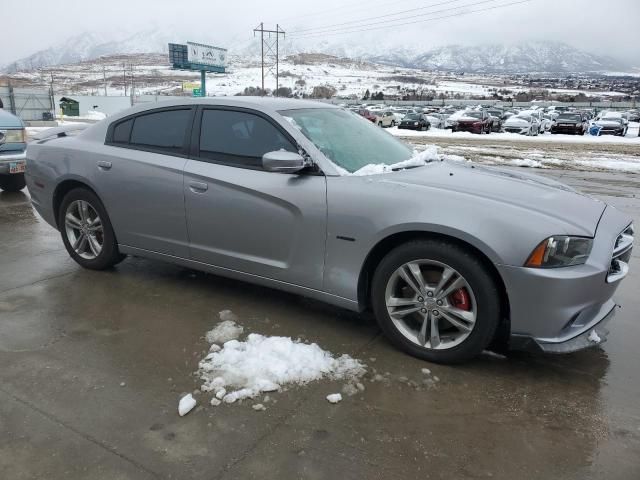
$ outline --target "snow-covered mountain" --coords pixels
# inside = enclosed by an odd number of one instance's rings
[[[92,60],[104,55],[143,53],[163,53],[167,51],[167,43],[177,40],[173,33],[161,30],[150,30],[131,35],[113,34],[109,35],[96,32],[87,32],[71,37],[48,48],[37,52],[29,56],[11,62],[0,69],[10,73],[17,71],[31,70],[41,67],[76,63],[81,61]]]
[[[598,56],[559,42],[538,41],[509,45],[448,46],[437,48],[416,56],[408,62],[400,65],[414,68],[493,73],[532,72],[591,72],[613,70],[623,70],[627,67],[613,58]],[[370,58],[371,61],[396,65],[402,59],[395,55]]]
[[[503,73],[548,72],[570,72],[623,71],[629,67],[611,58],[594,55],[563,43],[542,41],[509,45],[445,46],[432,49],[427,46],[403,45],[393,42],[388,42],[360,42],[356,39],[334,42],[326,41],[304,42],[287,39],[282,43],[284,55],[304,52],[324,53],[337,56],[401,67],[462,72]],[[94,59],[102,55],[141,53],[159,53],[167,51],[167,43],[182,40],[184,36],[166,29],[153,29],[131,35],[115,34],[107,35],[94,32],[87,32],[4,66],[5,71],[12,72]],[[254,59],[261,52],[258,39],[251,39],[245,42],[234,42],[226,46],[232,55]]]

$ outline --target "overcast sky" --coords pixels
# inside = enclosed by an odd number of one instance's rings
[[[252,38],[252,29],[263,20],[271,28],[277,21],[288,31],[315,28],[337,28],[354,27],[355,23],[333,27],[328,26],[365,19],[367,24],[396,20],[395,24],[410,21],[421,21],[415,24],[348,34],[329,32],[306,40],[325,40],[355,43],[384,42],[395,45],[402,45],[410,41],[433,47],[452,43],[469,44],[515,42],[526,40],[554,40],[563,41],[595,53],[606,54],[626,60],[636,66],[640,65],[640,0],[535,0],[503,8],[449,18],[427,21],[428,18],[459,13],[450,9],[455,6],[467,6],[466,10],[477,10],[518,0],[448,0],[373,0],[365,1],[325,0],[314,2],[299,0],[252,0],[179,2],[171,0],[25,0],[18,2],[2,0],[4,4],[0,54],[0,65],[46,48],[71,36],[87,31],[102,32],[109,40],[122,38],[129,32],[147,30],[151,27],[184,33],[177,41],[193,40],[214,43],[227,48]],[[416,9],[400,15],[381,17],[410,9]]]

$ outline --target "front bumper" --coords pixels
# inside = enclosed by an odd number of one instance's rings
[[[609,129],[603,128],[599,131],[599,135],[608,135],[623,136],[624,134],[624,130],[622,129]]]
[[[496,265],[506,287],[509,301],[511,328],[511,349],[533,349],[551,352],[569,352],[595,344],[587,338],[594,328],[602,339],[606,334],[602,328],[611,318],[616,305],[613,296],[622,278],[615,281],[607,280],[611,266],[614,245],[621,232],[631,223],[631,219],[609,205],[602,214],[594,240],[591,253],[586,264],[572,267],[542,269],[500,265]]]
[[[552,134],[582,134],[582,130],[583,131],[581,126],[553,126],[550,130]]]
[[[574,352],[599,345],[606,341],[609,331],[606,327],[610,321],[614,318],[617,306],[616,304],[604,317],[591,327],[574,337],[565,341],[555,342],[549,342],[524,335],[512,334],[510,340],[510,348],[513,350],[520,350],[524,351],[561,354]]]
[[[453,126],[453,131],[468,132],[478,134],[480,134],[483,130],[483,126],[477,126],[462,124],[458,124]]]
[[[529,133],[529,131],[530,127],[520,127],[506,126],[503,128],[504,132],[509,133],[523,134],[525,135]]]
[[[26,162],[26,151],[17,151],[9,153],[0,153],[0,174],[9,174],[10,164],[16,162]]]
[[[398,124],[398,129],[406,129],[415,130],[419,130],[423,127],[419,125],[406,125],[400,124],[399,126]]]

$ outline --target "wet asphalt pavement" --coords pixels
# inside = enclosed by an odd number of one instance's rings
[[[110,272],[84,271],[68,258],[58,234],[32,212],[27,194],[0,194],[0,479],[144,479],[148,478],[211,479],[414,479],[640,479],[640,247],[635,251],[630,274],[616,295],[622,306],[611,325],[609,340],[601,347],[566,356],[512,354],[507,359],[485,355],[466,365],[451,367],[427,364],[395,350],[387,343],[372,320],[299,297],[156,262],[130,258]],[[335,353],[346,353],[368,364],[364,391],[331,406],[324,397],[343,388],[340,382],[323,381],[274,394],[264,413],[251,410],[251,402],[211,407],[208,394],[197,395],[200,407],[182,419],[176,412],[180,395],[200,386],[193,372],[208,346],[203,338],[224,308],[233,310],[246,331],[303,338]],[[640,225],[640,176],[564,171],[541,171],[604,199],[631,214]],[[424,366],[440,379],[425,385]],[[387,380],[371,382],[377,372]]]

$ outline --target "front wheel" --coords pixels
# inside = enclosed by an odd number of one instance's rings
[[[0,175],[0,189],[9,192],[18,192],[25,188],[26,184],[25,177],[23,173],[18,174]]]
[[[437,240],[421,240],[404,244],[391,251],[381,262],[375,272],[372,285],[372,304],[374,313],[381,328],[391,342],[400,349],[416,357],[438,363],[458,363],[474,357],[487,347],[493,338],[500,318],[500,294],[491,275],[484,264],[468,250],[456,244]]]
[[[78,264],[87,269],[100,270],[108,268],[122,261],[126,257],[119,252],[115,235],[107,213],[99,198],[90,190],[83,188],[77,188],[67,193],[63,199],[58,212],[58,224],[65,247],[70,255]]]

